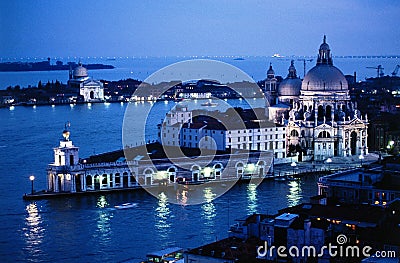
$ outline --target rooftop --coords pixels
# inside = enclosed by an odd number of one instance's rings
[[[180,157],[180,149],[186,157],[193,157],[198,156],[201,154],[206,155],[208,150],[204,149],[190,148],[171,146],[163,146],[157,142],[145,145],[129,148],[124,149],[126,150],[120,150],[94,155],[84,159],[86,164],[102,163],[113,162],[119,161],[126,160],[130,161],[134,159],[138,156],[142,156],[141,160],[148,160],[149,158],[153,160],[160,159],[173,158]],[[233,154],[246,153],[250,152],[245,150],[232,149],[223,151],[219,150],[214,153],[214,151],[210,151],[210,154],[215,155]],[[169,153],[167,157],[166,151]]]
[[[383,218],[385,214],[385,209],[381,207],[376,206],[364,205],[330,205],[308,204],[301,204],[296,206],[283,209],[278,212],[281,213],[292,213],[297,214],[311,218],[323,218],[327,219],[343,221],[356,222],[359,224],[363,223],[366,225],[375,225],[379,223]]]

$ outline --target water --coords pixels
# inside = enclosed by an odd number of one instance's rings
[[[150,75],[163,67],[179,61],[198,58],[205,59],[213,59],[228,63],[241,69],[256,81],[265,79],[267,70],[271,61],[276,75],[287,77],[291,59],[295,60],[295,66],[297,70],[297,75],[304,78],[304,68],[302,59],[314,59],[306,64],[306,70],[312,69],[316,62],[316,57],[295,57],[275,58],[264,56],[251,56],[242,58],[245,60],[235,60],[234,57],[118,57],[113,60],[109,60],[106,58],[54,58],[52,61],[53,65],[57,59],[66,63],[70,61],[78,62],[80,60],[84,63],[97,63],[110,64],[116,67],[115,69],[99,70],[90,70],[89,75],[96,79],[102,79],[111,81],[130,78],[144,80]],[[400,57],[393,56],[379,58],[375,57],[355,58],[333,57],[334,65],[341,69],[343,73],[352,75],[357,71],[357,80],[363,80],[368,77],[376,77],[376,70],[366,67],[376,67],[378,64],[383,66],[385,74],[390,75],[397,64],[400,64]],[[5,89],[9,86],[21,85],[21,87],[36,86],[40,80],[43,84],[57,80],[63,83],[67,83],[68,79],[68,71],[47,71],[42,72],[0,72],[0,89]],[[45,58],[27,58],[21,60],[31,62],[47,60]],[[0,59],[0,62],[19,61],[15,59]]]
[[[212,200],[213,188],[204,189],[204,204],[193,206],[182,206],[169,204],[161,192],[158,199],[142,191],[135,192],[40,201],[22,201],[22,194],[30,191],[29,175],[35,175],[34,189],[45,189],[46,164],[51,162],[53,157],[52,147],[56,147],[66,120],[71,122],[71,138],[76,146],[80,146],[80,156],[85,157],[89,155],[122,148],[121,137],[122,122],[126,104],[109,104],[77,105],[73,107],[66,105],[61,106],[15,107],[14,111],[7,108],[0,109],[0,208],[0,261],[6,262],[115,262],[130,258],[142,260],[147,252],[173,246],[191,248],[227,237],[228,226],[236,219],[254,213],[276,213],[278,209],[301,203],[317,193],[316,178],[311,177],[299,182],[282,182],[268,181],[257,187],[244,184],[236,186],[220,198]],[[161,102],[156,104],[144,103],[135,104],[138,112],[138,127],[144,127],[140,121],[140,113],[153,106],[157,108],[150,124],[154,125],[155,120],[160,120],[174,104]],[[137,202],[140,206],[127,210],[114,210],[114,205],[126,202]],[[156,132],[146,134],[150,140],[155,138]],[[240,106],[242,102],[236,100],[233,104]]]

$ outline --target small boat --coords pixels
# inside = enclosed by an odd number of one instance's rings
[[[159,262],[178,263],[183,263],[184,261],[183,253],[184,251],[182,248],[178,247],[171,247],[162,250],[153,252],[146,255],[147,259],[148,260],[144,262]]]
[[[117,209],[127,209],[135,207],[139,204],[135,203],[124,203],[124,204],[113,206]]]
[[[199,185],[203,184],[207,182],[206,180],[202,180],[200,181],[184,181],[178,182],[178,184],[185,185]]]
[[[274,179],[276,181],[286,181],[286,176],[277,175],[279,176],[275,176]]]
[[[214,107],[218,105],[218,103],[209,102],[206,102],[201,104],[203,106],[207,106]]]

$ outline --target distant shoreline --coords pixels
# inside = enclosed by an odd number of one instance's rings
[[[68,62],[67,64],[63,64],[61,61],[57,61],[55,65],[50,64],[50,58],[46,61],[36,62],[6,62],[0,63],[0,72],[19,72],[42,71],[51,71],[70,70],[75,68],[79,65],[74,62]],[[88,64],[82,65],[86,68],[90,70],[107,69],[112,69],[116,68],[112,65],[109,65],[97,63],[95,64]]]

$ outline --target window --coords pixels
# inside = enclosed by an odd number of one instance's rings
[[[249,141],[252,141],[252,136],[249,136]]]
[[[259,134],[257,137],[258,142],[260,139],[261,141],[261,136]]]
[[[269,149],[269,150],[273,150],[273,142],[270,142]]]
[[[238,142],[240,142],[240,137],[238,137]]]
[[[292,130],[290,133],[291,136],[295,137],[299,137],[299,134],[297,130]]]
[[[275,139],[278,139],[278,134],[276,134],[275,137]]]
[[[278,145],[279,142],[277,142],[279,141],[275,142],[275,149],[278,149],[279,148]]]

